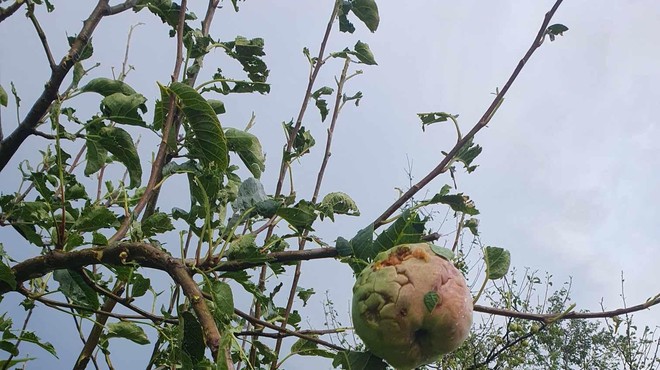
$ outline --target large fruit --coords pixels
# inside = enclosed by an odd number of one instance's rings
[[[471,326],[473,306],[472,297],[462,274],[447,260],[433,252],[427,243],[399,245],[377,255],[374,261],[360,273],[353,289],[352,316],[355,330],[372,353],[384,359],[391,365],[400,370],[409,369],[436,361],[440,355],[453,351],[467,338]]]

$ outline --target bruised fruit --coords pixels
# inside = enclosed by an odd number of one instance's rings
[[[436,254],[427,243],[399,245],[377,255],[373,262],[360,273],[353,289],[352,318],[356,332],[373,354],[382,358],[395,368],[401,370],[412,369],[438,360],[439,356],[457,349],[468,336],[472,320],[473,305],[472,297],[461,272],[453,266],[451,262]]]

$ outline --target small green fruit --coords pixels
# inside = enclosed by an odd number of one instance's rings
[[[378,254],[372,264],[364,269],[358,276],[353,291],[352,316],[355,330],[372,353],[382,358],[398,370],[406,370],[437,361],[439,356],[457,349],[467,337],[472,323],[473,302],[472,297],[462,274],[447,260],[434,253],[427,243],[397,245],[389,250]]]

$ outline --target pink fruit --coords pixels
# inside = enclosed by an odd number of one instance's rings
[[[436,254],[427,243],[399,245],[377,255],[372,264],[365,268],[359,275],[353,289],[352,314],[353,322],[356,332],[373,354],[382,358],[399,370],[410,369],[437,361],[439,356],[457,349],[467,337],[472,323],[472,296],[460,271],[454,267],[452,263]]]

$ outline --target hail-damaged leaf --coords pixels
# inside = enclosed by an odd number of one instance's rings
[[[242,182],[238,190],[237,198],[232,204],[232,208],[237,212],[243,212],[268,198],[265,192],[263,185],[255,178],[250,177]]]
[[[424,230],[426,221],[421,219],[418,213],[410,210],[405,210],[396,221],[376,238],[374,245],[373,256],[380,252],[387,250],[397,245],[421,242]]]
[[[229,163],[227,143],[221,126],[216,114],[210,104],[193,88],[183,83],[175,82],[170,85],[169,89],[175,94],[183,106],[182,109],[186,118],[189,130],[193,137],[188,141],[187,145],[191,156],[200,160],[206,165],[214,164],[219,171],[225,171]]]
[[[134,188],[139,187],[141,183],[142,169],[137,150],[131,136],[127,131],[115,126],[116,127],[103,127],[98,132],[97,142],[106,150],[114,155],[118,161],[125,165],[128,171],[130,180],[130,188]]]
[[[11,268],[7,265],[1,260],[0,261],[0,281],[3,282],[9,286],[12,290],[16,288],[17,282],[15,278],[15,276]]]
[[[378,65],[374,58],[374,56],[369,47],[369,45],[358,40],[354,48],[355,51],[355,55],[358,59],[361,62],[368,65]]]
[[[293,143],[292,153],[285,153],[285,160],[288,162],[300,157],[305,154],[309,153],[310,149],[315,145],[315,140],[311,134],[304,126],[300,126],[300,127],[295,136]],[[283,123],[284,128],[288,139],[290,138],[293,133],[294,129],[294,125],[293,120],[287,123]]]
[[[170,216],[165,213],[161,212],[156,212],[151,215],[147,218],[142,221],[142,226],[141,226],[144,237],[151,237],[174,229]]]
[[[440,298],[440,297],[436,291],[428,291],[424,296],[423,301],[424,299],[424,304],[428,312],[433,312],[433,311],[439,302]]]
[[[134,323],[126,321],[122,321],[115,323],[111,323],[107,325],[108,332],[107,335],[108,338],[122,338],[127,339],[133,342],[141,345],[145,345],[150,343],[149,339],[143,329]]]
[[[463,163],[468,173],[473,172],[477,166],[470,166],[472,162],[482,151],[482,147],[478,145],[474,144],[472,138],[460,148],[456,155],[454,159],[459,162]]]
[[[333,89],[327,86],[324,86],[315,91],[311,96],[315,101],[316,106],[319,110],[321,117],[321,121],[324,122],[329,112],[326,100],[321,97],[324,95],[331,95],[334,91]]]
[[[94,92],[106,97],[116,93],[120,93],[126,95],[131,95],[136,94],[136,91],[129,85],[122,81],[100,77],[91,80],[84,86],[80,90],[83,92]]]
[[[147,110],[146,104],[145,106],[146,99],[143,95],[139,94],[126,95],[122,93],[114,93],[104,98],[101,102],[101,111],[106,118],[111,121],[123,124],[135,125],[139,126],[146,127],[146,124],[140,115],[140,111],[145,114]]]
[[[299,232],[306,230],[314,231],[311,227],[317,216],[315,208],[309,201],[302,200],[292,207],[281,208],[276,211],[276,214],[285,220],[294,228]]]
[[[550,26],[549,26],[546,31],[551,41],[554,41],[556,36],[563,36],[563,33],[569,30],[569,28],[562,24],[554,24]]]
[[[487,246],[484,251],[484,260],[486,264],[486,270],[487,278],[492,280],[496,280],[501,278],[505,276],[509,269],[510,265],[510,252],[502,248],[496,247]]]
[[[429,243],[429,246],[434,253],[439,256],[446,259],[446,260],[450,261],[454,259],[454,254],[450,249],[442,247]]]
[[[353,0],[351,10],[367,27],[371,32],[375,32],[377,29],[380,21],[377,4],[376,4],[375,0]]]
[[[321,220],[325,217],[327,217],[334,221],[334,215],[339,214],[353,216],[359,216],[360,214],[359,210],[355,202],[346,194],[342,192],[334,192],[326,195],[319,205],[319,208]]]
[[[459,115],[454,115],[444,112],[431,112],[427,113],[419,113],[417,114],[421,122],[422,126],[422,130],[425,131],[425,127],[435,123],[448,121],[451,118],[456,119]]]
[[[265,156],[258,138],[254,135],[248,132],[229,127],[225,132],[228,150],[236,153],[247,167],[248,169],[256,179],[259,179],[262,173],[265,169]]]
[[[475,218],[466,219],[463,226],[469,229],[471,233],[475,236],[478,236],[478,230],[479,220]]]
[[[79,273],[69,270],[57,270],[53,272],[53,277],[59,284],[59,288],[62,293],[75,304],[86,307],[92,310],[97,310],[99,307],[99,301],[97,293],[90,287],[85,282]],[[86,316],[91,314],[91,311],[81,309],[79,312]]]

